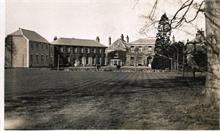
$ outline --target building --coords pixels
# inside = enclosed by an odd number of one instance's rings
[[[137,40],[136,40],[127,44],[128,49],[129,49],[126,56],[127,56],[127,65],[132,66],[144,66],[151,67],[151,63],[153,59],[154,54],[155,40],[157,39],[153,38],[142,38]]]
[[[126,65],[126,56],[128,49],[126,45],[127,43],[128,42],[124,40],[124,37],[122,33],[121,38],[117,39],[114,43],[111,44],[111,37],[109,37],[109,46],[106,50],[105,52],[106,54],[106,63],[104,64],[112,66],[116,65],[120,65],[122,66]]]
[[[114,43],[111,43],[111,37],[109,37],[109,46],[106,50],[106,65],[115,66],[113,65],[130,66],[146,66],[151,67],[151,63],[153,59],[154,53],[155,42],[156,38],[144,38],[136,40],[132,42],[129,42],[129,38],[130,37],[126,36],[126,40],[124,40],[124,36],[122,33],[121,38],[117,39]]]
[[[53,47],[48,41],[39,34],[34,31],[33,31],[20,28],[18,30],[10,34],[6,37],[5,44],[5,67],[27,67],[25,68],[34,67],[48,67],[53,66],[53,56],[54,52]]]
[[[56,36],[54,40],[52,43],[54,45],[55,51],[55,57],[54,62],[55,66],[61,66],[65,67],[72,66],[85,66],[104,65],[105,63],[105,49],[108,48],[100,43],[100,38],[98,37],[97,36],[96,40],[81,39],[71,38],[61,38],[57,39]]]

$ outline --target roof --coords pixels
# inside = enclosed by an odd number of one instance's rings
[[[81,46],[96,47],[107,47],[102,44],[94,40],[83,39],[69,38],[60,38],[58,39],[53,41],[52,44],[57,45],[64,45],[77,46]]]
[[[118,50],[125,51],[126,51],[127,47],[126,45],[127,43],[123,40],[121,40],[120,38],[118,39],[113,43],[106,49],[108,53],[109,52]]]
[[[153,38],[141,38],[132,42],[128,43],[128,45],[150,45],[155,44],[156,38],[152,37]]]
[[[25,29],[19,28],[20,29],[8,35],[16,36],[19,35],[24,35],[28,40],[32,41],[36,41],[45,43],[49,43],[46,39],[39,34],[37,32]]]

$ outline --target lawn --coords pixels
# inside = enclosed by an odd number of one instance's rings
[[[218,109],[204,105],[202,101],[204,97],[202,93],[204,86],[204,78],[199,77],[195,80],[191,79],[183,79],[174,73],[167,73],[121,72],[83,72],[42,70],[36,69],[7,69],[5,72],[5,128],[8,129],[219,129],[219,113]]]

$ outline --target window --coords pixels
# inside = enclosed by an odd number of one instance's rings
[[[134,52],[134,46],[131,46],[131,52]]]
[[[61,54],[62,53],[64,52],[64,48],[62,46],[60,49]]]
[[[70,51],[70,47],[69,48],[68,46],[67,51],[69,54],[71,50]]]
[[[75,53],[77,53],[77,46],[75,49]]]
[[[46,62],[48,62],[48,55],[46,55]]]
[[[152,46],[148,46],[148,50],[151,51],[152,50]]]
[[[30,46],[33,51],[34,48],[34,44],[32,43],[30,43]]]
[[[81,48],[81,53],[84,53],[84,48]]]
[[[39,44],[37,42],[36,44],[36,48],[38,49],[39,48]]]
[[[88,48],[85,48],[85,53],[88,53]]]
[[[46,49],[48,50],[48,45],[46,45]]]
[[[101,54],[102,53],[102,49],[99,49],[99,53]]]
[[[96,53],[96,48],[94,48],[94,53]]]
[[[44,63],[44,57],[45,56],[41,55],[41,63]]]
[[[88,48],[88,53],[90,53],[90,48]]]
[[[33,55],[30,55],[30,63],[32,66],[33,60]]]
[[[67,58],[68,62],[69,64],[70,62],[70,57]]]
[[[93,48],[91,48],[90,51],[92,54],[94,52]]]
[[[37,54],[36,56],[36,62],[38,65],[39,62],[39,58]]]
[[[45,48],[44,47],[44,44],[41,44],[41,49]]]
[[[50,49],[50,52],[53,52],[53,47],[51,45]]]
[[[140,46],[138,47],[140,52],[142,52],[142,46]]]

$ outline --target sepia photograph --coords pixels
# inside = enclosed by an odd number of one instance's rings
[[[2,47],[3,47],[3,82],[3,101],[4,111],[3,130],[220,130],[220,20],[220,0],[2,0],[0,4],[4,4],[4,16],[5,21]]]

